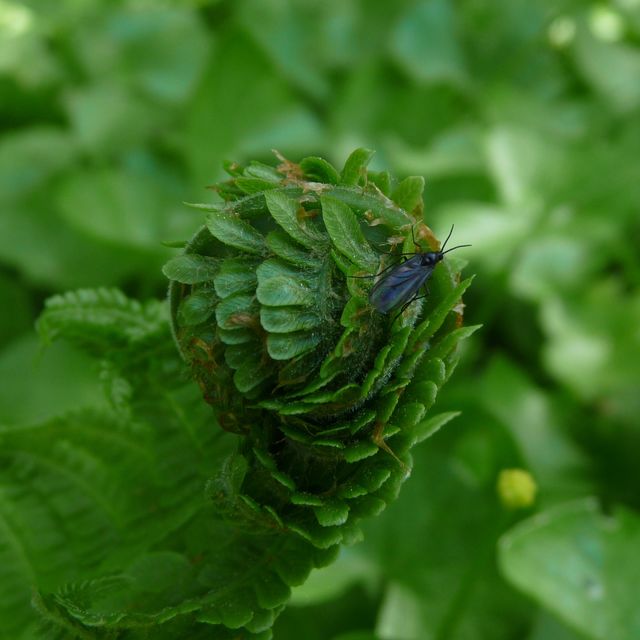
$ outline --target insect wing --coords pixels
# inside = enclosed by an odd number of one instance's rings
[[[414,256],[390,271],[390,273],[375,283],[370,293],[369,299],[372,305],[381,313],[387,313],[391,310],[410,301],[429,278],[433,271],[433,267],[426,267],[420,264],[420,256]]]

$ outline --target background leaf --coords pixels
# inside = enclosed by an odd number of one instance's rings
[[[6,0],[0,4],[0,417],[3,428],[0,473],[0,552],[4,571],[0,638],[26,640],[63,638],[55,623],[42,629],[29,602],[31,589],[115,574],[154,576],[153,561],[177,552],[197,568],[202,539],[223,541],[228,530],[176,524],[203,497],[203,487],[228,451],[221,439],[207,448],[217,429],[194,389],[162,395],[184,378],[157,305],[131,307],[131,300],[163,300],[167,290],[161,268],[172,254],[161,241],[187,242],[204,217],[180,202],[201,202],[212,211],[230,205],[204,189],[220,177],[224,160],[272,162],[272,147],[290,159],[321,157],[341,169],[354,148],[377,150],[354,158],[347,183],[333,194],[351,207],[372,247],[395,210],[355,210],[352,202],[377,186],[390,198],[408,175],[425,177],[424,221],[441,239],[455,222],[457,242],[474,245],[447,257],[466,261],[477,277],[464,298],[466,323],[485,327],[464,343],[457,372],[438,396],[437,415],[462,413],[417,449],[413,476],[396,504],[366,529],[365,543],[350,547],[328,571],[323,595],[294,598],[273,629],[278,640],[391,638],[573,640],[592,637],[613,612],[571,582],[560,598],[550,596],[574,574],[566,561],[585,562],[573,535],[617,558],[640,510],[638,381],[640,374],[638,212],[640,197],[638,95],[640,19],[632,2],[596,3],[512,0],[456,3],[445,0],[287,2],[206,0],[179,3]],[[298,205],[287,214],[294,226],[260,230],[269,251],[296,268],[305,268],[304,247],[314,247],[313,218],[297,219]],[[60,342],[41,354],[32,328],[47,298],[70,289],[116,289],[126,292],[126,302],[62,298],[62,306],[45,312],[42,329],[76,338],[96,359]],[[536,558],[551,547],[559,554],[555,576],[510,555],[508,583],[495,571],[497,538],[537,510],[552,518],[548,525],[513,531],[514,547]],[[523,514],[502,512],[494,487],[503,468],[526,468],[538,484],[538,502]],[[154,628],[153,638],[263,637],[270,632],[227,631],[184,614]],[[287,305],[269,307],[270,321],[287,332],[312,331],[314,310],[298,311],[291,323]],[[605,569],[621,605],[637,589],[626,557]],[[103,443],[115,435],[155,453],[155,463],[131,464],[134,447],[125,455]],[[208,265],[221,298],[246,295],[247,288]],[[597,496],[613,518],[571,509],[585,496]],[[201,272],[177,261],[168,269],[173,279],[198,280]],[[399,182],[360,181],[365,163],[375,172],[389,170]],[[118,430],[126,411],[135,416],[140,441]],[[247,329],[221,330],[221,339],[247,344]],[[123,517],[132,538],[109,520],[103,507]],[[135,597],[151,607],[147,581]],[[314,165],[313,181],[322,169],[334,184],[342,176]],[[61,621],[63,612],[46,599],[50,616]],[[208,312],[205,303],[188,317],[194,323]],[[247,189],[270,177],[257,171]],[[115,338],[118,346],[108,359],[103,349]],[[567,593],[577,594],[574,608],[565,606]],[[128,630],[127,637],[144,637],[148,630]],[[166,525],[167,538],[149,535]]]
[[[640,619],[633,594],[626,589],[628,576],[636,573],[633,550],[637,545],[640,534],[640,521],[636,515],[623,511],[608,517],[601,515],[593,501],[567,505],[545,513],[538,514],[534,519],[524,522],[502,538],[500,548],[501,565],[505,575],[522,589],[542,602],[570,625],[591,638],[614,638],[622,640],[634,638],[640,630]]]

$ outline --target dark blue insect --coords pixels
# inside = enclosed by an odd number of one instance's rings
[[[424,297],[429,293],[419,296],[419,292],[426,284],[432,275],[437,264],[443,260],[445,254],[456,249],[471,246],[467,244],[454,247],[444,251],[454,229],[453,225],[440,251],[421,252],[401,254],[403,261],[385,268],[379,275],[387,273],[375,283],[370,292],[369,300],[373,307],[382,314],[386,314],[400,306],[400,311],[395,315],[394,320],[414,301]]]

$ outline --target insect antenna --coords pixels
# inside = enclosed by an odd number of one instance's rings
[[[449,252],[460,248],[473,246],[468,244],[459,245],[455,247],[449,249],[445,251],[445,248],[452,234],[454,229],[453,223],[450,231],[441,248],[439,254],[443,255]]]
[[[444,250],[452,234],[454,229],[454,226],[453,223],[449,233],[442,246],[440,250],[441,253],[445,253],[445,251]]]
[[[465,247],[470,247],[473,245],[469,244],[462,244],[464,245],[459,245],[449,249],[445,251],[441,251],[441,252],[443,255],[454,250]]]

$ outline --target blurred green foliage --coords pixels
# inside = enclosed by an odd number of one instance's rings
[[[161,241],[188,239],[200,218],[180,203],[206,199],[205,186],[221,176],[224,159],[268,158],[273,147],[288,156],[321,155],[339,165],[356,145],[377,149],[372,166],[427,178],[425,222],[441,234],[455,222],[455,240],[474,244],[463,254],[479,277],[466,298],[468,323],[486,325],[467,345],[463,364],[439,401],[442,410],[463,408],[460,419],[417,451],[414,475],[396,504],[366,527],[364,543],[345,549],[337,564],[313,575],[275,625],[275,638],[322,640],[502,640],[629,639],[640,637],[637,577],[640,573],[640,475],[640,127],[640,1],[587,2],[575,0],[461,0],[323,0],[150,1],[0,0],[0,400],[0,422],[18,427],[47,419],[71,408],[101,403],[98,375],[82,355],[62,345],[39,355],[32,325],[45,296],[73,287],[118,285],[134,297],[163,297],[166,283],[159,267],[172,255]],[[537,504],[523,514],[505,511],[494,488],[501,469],[517,467],[530,470],[539,488]],[[0,517],[0,555],[19,550],[27,567],[31,557],[9,506]],[[17,638],[9,610],[0,637]],[[11,502],[0,471],[0,507]]]

